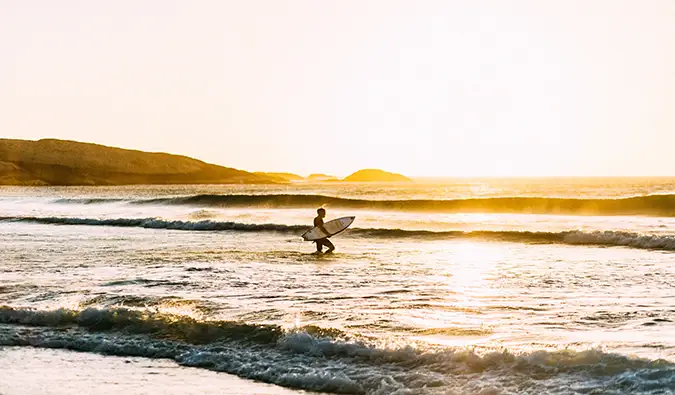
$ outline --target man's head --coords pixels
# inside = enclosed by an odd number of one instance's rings
[[[317,215],[318,213],[319,217],[324,218],[326,214],[326,210],[324,208],[319,208],[317,211]]]

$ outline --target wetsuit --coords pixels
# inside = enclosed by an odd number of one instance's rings
[[[335,248],[333,244],[327,239],[329,238],[323,238],[315,241],[317,248],[317,252],[322,252],[323,246],[329,247],[328,248],[327,252],[333,251]],[[321,217],[317,216],[314,220],[314,226],[323,228],[323,224],[324,224],[323,220]]]

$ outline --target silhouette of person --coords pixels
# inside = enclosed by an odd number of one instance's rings
[[[319,228],[326,234],[330,233],[323,227],[324,223],[323,219],[326,215],[326,210],[323,208],[319,208],[317,211],[317,216],[314,220],[314,226]],[[329,241],[327,237],[315,241],[317,248],[317,253],[321,253],[324,245],[329,248],[325,253],[330,253],[335,250],[335,246]]]

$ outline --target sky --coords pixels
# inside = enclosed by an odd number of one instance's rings
[[[380,168],[413,176],[675,176],[675,1],[669,0],[530,0],[408,0],[329,0],[209,1],[128,0],[102,1],[0,0],[0,137],[25,139],[60,138],[143,150],[175,153],[230,167],[254,171],[288,171],[305,175],[316,172],[344,176],[361,168]]]

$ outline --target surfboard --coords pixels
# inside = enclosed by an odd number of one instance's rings
[[[319,227],[315,227],[304,233],[301,237],[306,241],[312,241],[333,236],[345,230],[354,222],[355,216],[351,216],[347,217],[344,217],[332,220],[327,222],[323,225],[325,229],[329,234],[324,233]]]

